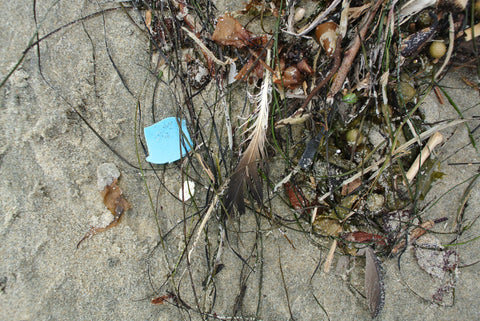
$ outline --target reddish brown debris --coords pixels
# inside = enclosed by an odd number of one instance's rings
[[[282,74],[282,77],[274,80],[274,83],[278,85],[282,85],[286,88],[290,89],[294,89],[298,87],[303,83],[304,79],[303,75],[302,74],[298,68],[294,66],[290,66],[285,69]]]
[[[222,45],[233,46],[237,48],[242,48],[249,45],[251,41],[252,37],[252,33],[248,31],[235,19],[228,15],[224,15],[226,16],[219,17],[215,30],[212,36],[212,40]]]
[[[174,297],[174,295],[172,294],[168,294],[164,295],[151,299],[151,303],[155,305],[162,305],[167,300]]]
[[[357,231],[353,232],[350,232],[342,234],[341,238],[348,242],[361,243],[375,243],[382,246],[386,245],[385,238],[384,236],[379,235],[365,232],[361,231]]]
[[[288,182],[284,184],[284,186],[285,190],[291,204],[294,209],[300,213],[304,213],[305,209],[310,207],[309,201],[305,198],[301,190],[296,186]]]
[[[121,217],[124,212],[131,208],[131,206],[127,200],[125,199],[123,194],[117,183],[117,179],[114,179],[112,183],[104,188],[101,192],[102,198],[103,196],[103,201],[106,206],[114,216],[114,219],[105,227],[91,227],[84,237],[78,242],[77,247],[85,240],[99,233],[107,230],[115,226],[119,223]]]
[[[312,75],[314,74],[314,70],[313,69],[308,63],[306,58],[304,59],[303,59],[299,62],[298,62],[296,67],[303,73],[307,74],[308,75]]]
[[[435,224],[433,221],[429,220],[423,223],[418,227],[412,230],[409,237],[409,242],[413,242],[426,233],[426,231],[432,228]],[[399,243],[393,248],[392,253],[396,253],[401,249],[405,248],[406,242],[404,238],[400,243]]]
[[[332,21],[328,21],[317,26],[315,32],[315,36],[317,40],[321,45],[324,49],[328,57],[332,57],[335,50],[338,35],[337,34],[338,25]]]

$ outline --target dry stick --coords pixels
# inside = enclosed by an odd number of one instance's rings
[[[206,56],[219,65],[225,66],[234,63],[233,59],[229,57],[226,57],[225,61],[222,61],[215,56],[206,46],[195,34],[186,28],[182,26],[182,30],[184,30],[187,34],[200,48],[202,52]]]
[[[269,66],[268,65],[265,61],[261,59],[260,55],[256,53],[256,52],[249,48],[248,48],[250,53],[261,63],[263,67],[264,67],[274,75],[275,73],[275,71]]]
[[[220,84],[219,86],[220,88],[219,92],[220,90],[221,101],[224,108],[224,114],[227,133],[228,141],[229,146],[230,150],[233,150],[233,132],[231,120],[230,115],[229,105],[227,103],[226,94],[225,96],[224,87],[224,79],[219,80]]]
[[[327,96],[327,103],[332,104],[333,102],[333,98],[337,92],[341,89],[346,78],[347,74],[350,70],[354,60],[360,48],[362,40],[364,39],[369,27],[376,15],[376,13],[381,6],[385,0],[378,0],[375,4],[365,22],[362,28],[354,39],[352,44],[345,54],[342,63],[334,80]]]
[[[420,155],[418,155],[414,162],[408,171],[406,177],[409,183],[411,182],[416,175],[426,159],[428,158],[435,147],[443,141],[443,135],[439,132],[437,132],[432,135],[428,141],[426,146],[422,150]]]
[[[465,41],[469,41],[473,39],[475,34],[475,37],[478,37],[480,34],[480,22],[473,27],[467,28],[469,29],[464,30],[465,36]]]
[[[324,271],[325,273],[329,273],[334,256],[335,250],[337,246],[337,239],[334,239],[328,254],[326,260],[324,264]]]
[[[294,29],[293,28],[294,24],[295,8],[295,1],[291,1],[294,3],[291,3],[289,11],[289,15],[287,21],[287,31],[291,33],[295,33]],[[289,4],[287,2],[287,8]]]
[[[215,185],[215,178],[212,172],[204,162],[202,156],[197,152],[193,155],[195,155],[201,166],[206,173],[210,179],[213,185],[214,183]]]
[[[219,194],[217,194],[212,202],[209,207],[198,229],[197,234],[195,238],[191,248],[188,253],[187,258],[188,262],[191,262],[191,256],[197,246],[197,244],[200,238],[201,234],[213,211],[216,207],[219,200]]]
[[[342,3],[342,9],[339,26],[339,33],[342,37],[343,38],[346,36],[348,24],[348,20],[350,4],[350,0],[343,0]]]
[[[313,225],[316,219],[317,214],[318,210],[318,207],[314,207],[311,219],[311,224]]]

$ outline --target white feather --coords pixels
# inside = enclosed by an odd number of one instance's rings
[[[247,131],[252,131],[248,138],[250,140],[249,148],[253,143],[253,145],[257,144],[259,150],[263,151],[266,133],[268,126],[269,105],[271,100],[272,80],[271,74],[269,70],[265,68],[264,76],[260,92],[255,95],[250,95],[250,99],[253,103],[257,105],[255,113],[256,115],[256,119],[253,125],[249,127]],[[267,51],[266,63],[269,64],[270,60],[270,48]]]
[[[253,197],[260,202],[263,196],[261,179],[258,174],[258,163],[265,155],[265,143],[268,126],[269,106],[271,98],[272,82],[272,74],[266,68],[264,75],[260,91],[257,95],[251,95],[250,98],[257,107],[254,114],[250,119],[254,123],[245,131],[250,133],[247,139],[249,143],[240,160],[231,178],[226,198],[226,206],[230,211],[234,203],[240,212],[244,212],[243,194],[244,182],[248,185]],[[267,49],[265,64],[270,64],[270,49]]]

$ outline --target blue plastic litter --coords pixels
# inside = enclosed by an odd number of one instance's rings
[[[160,164],[170,163],[178,160],[187,154],[191,150],[192,142],[186,126],[186,121],[177,119],[176,117],[169,117],[148,127],[144,128],[144,132],[149,155],[146,159],[149,163]],[[178,125],[179,121],[181,124],[181,130]]]

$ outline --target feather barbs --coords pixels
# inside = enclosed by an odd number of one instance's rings
[[[272,73],[266,68],[259,94],[249,95],[250,101],[256,105],[255,113],[249,120],[254,123],[247,128],[245,132],[249,132],[248,139],[248,146],[245,150],[231,177],[225,199],[225,206],[228,212],[232,212],[234,205],[240,213],[245,213],[245,208],[243,195],[244,185],[246,185],[255,200],[261,205],[263,198],[263,186],[258,170],[259,165],[262,166],[262,160],[265,156],[265,145],[268,126],[269,106],[271,100],[272,80]],[[266,64],[270,64],[270,49],[267,49]]]

